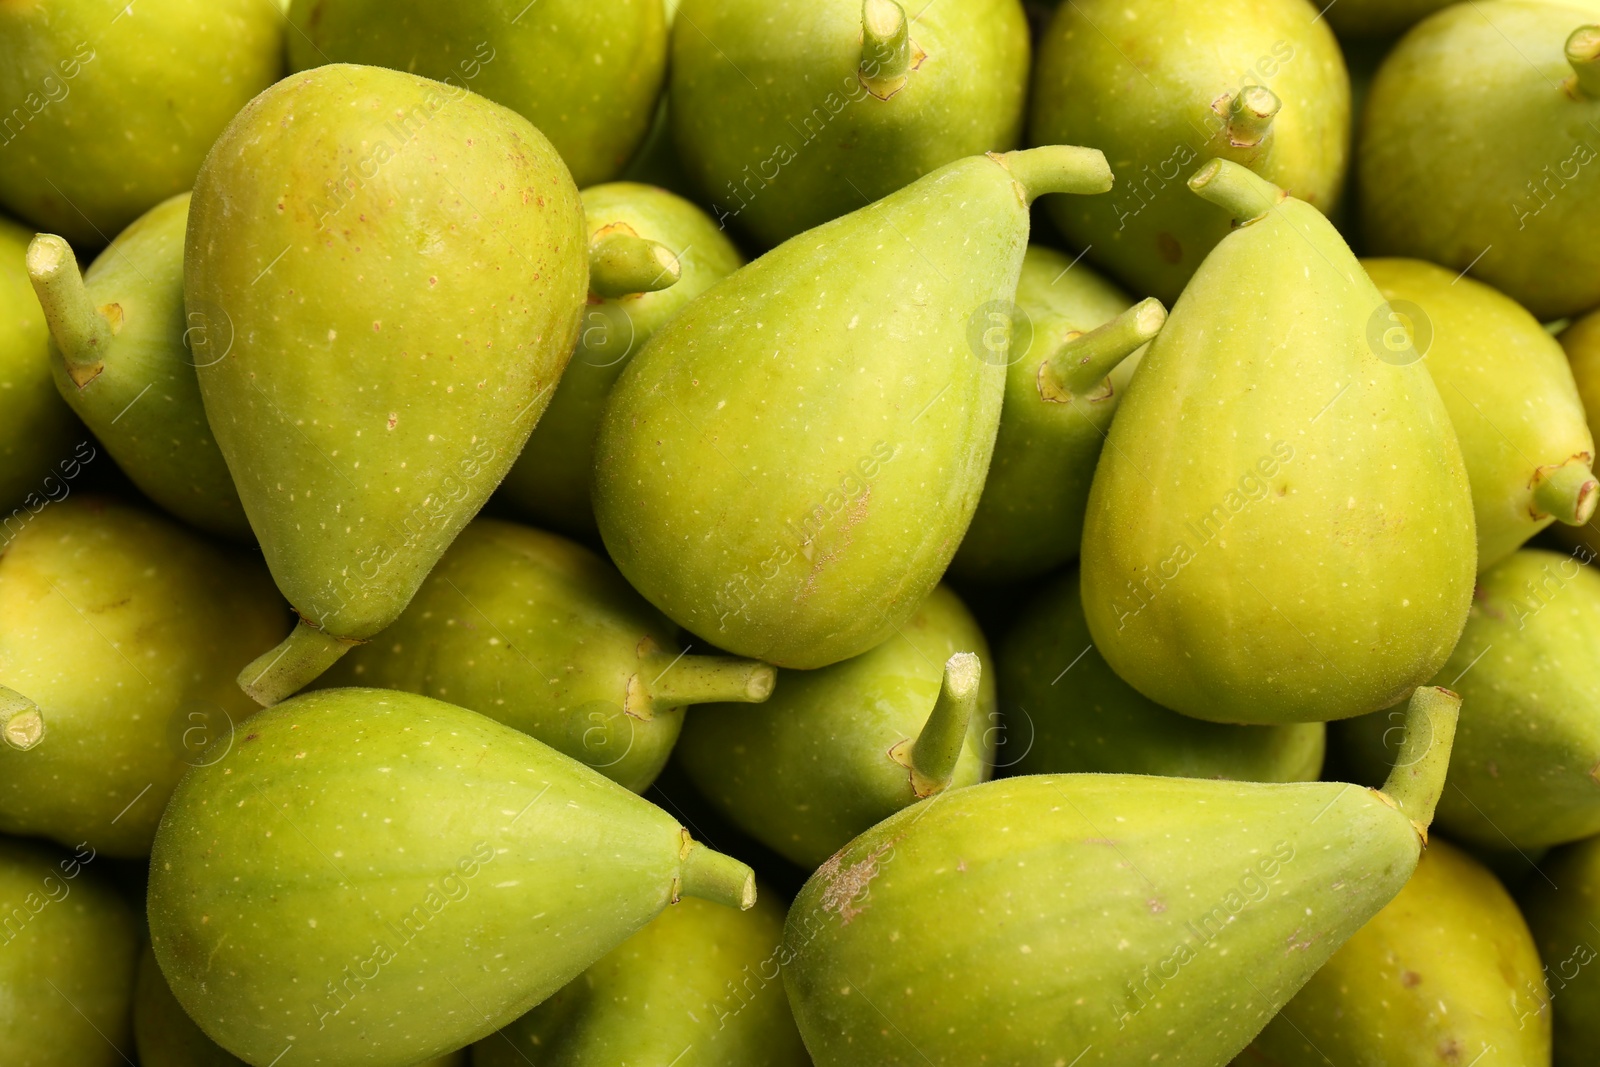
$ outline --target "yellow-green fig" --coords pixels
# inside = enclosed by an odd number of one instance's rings
[[[987,642],[968,610],[953,593],[939,586],[891,638],[866,653],[816,671],[781,671],[773,698],[760,708],[720,705],[697,707],[689,712],[676,758],[702,795],[739,828],[803,868],[812,870],[854,837],[905,806],[946,789],[972,785],[987,779],[994,754],[996,690]]]
[[[1540,958],[1527,924],[1510,895],[1489,870],[1442,839],[1430,839],[1412,877],[1396,897],[1341,947],[1254,1041],[1236,1067],[1437,1067],[1441,1064],[1476,1064],[1480,1067],[1531,1067],[1551,1062],[1550,1016]]]
[[[1112,417],[1136,365],[1138,350],[1156,334],[1165,320],[1165,309],[1154,299],[1135,304],[1088,267],[1041,245],[1028,247],[1016,292],[1016,321],[1003,309],[994,309],[984,343],[996,345],[996,356],[1007,364],[1006,395],[994,451],[980,502],[951,566],[953,574],[971,581],[1018,580],[1047,572],[1077,556],[1090,483]]]
[[[1478,278],[1511,297],[1543,322],[1585,312],[1600,304],[1600,250],[1589,237],[1600,218],[1600,134],[1600,5],[1559,0],[1496,0],[1448,6],[1413,27],[1387,56],[1372,85],[1356,154],[1363,228],[1369,254],[1419,258]]]
[[[367,64],[403,70],[480,94],[521,114],[549,138],[580,186],[611,180],[620,173],[649,128],[664,83],[667,52],[666,21],[661,0],[475,0],[442,5],[425,0],[294,0],[289,11],[288,53],[295,71],[332,63]]]
[[[589,234],[590,294],[575,352],[541,420],[501,486],[500,495],[539,525],[586,538],[596,533],[591,498],[594,443],[606,397],[629,360],[658,329],[694,297],[742,265],[743,259],[730,241],[700,208],[667,190],[630,182],[616,182],[585,189],[581,195]]]
[[[786,925],[784,980],[803,1037],[817,1067],[965,1067],[982,1062],[1032,1067],[1166,1063],[1219,1067],[1240,1051],[1336,950],[1399,892],[1414,871],[1444,774],[1458,699],[1445,690],[1419,689],[1407,728],[1409,762],[1377,792],[1341,783],[1257,784],[1132,775],[1041,775],[1010,778],[941,794],[897,813],[849,844],[813,875],[792,905]]]
[[[890,0],[687,0],[672,34],[669,116],[678,153],[721,224],[735,224],[767,247],[871,203],[962,157],[1017,148],[1022,128],[1030,52],[1027,22],[1020,0],[942,0],[935,4]]]
[[[1206,722],[1173,712],[1145,698],[1113,672],[1093,645],[1083,613],[1076,569],[1045,585],[1014,621],[996,648],[999,688],[1005,697],[1007,741],[1024,750],[1006,760],[1013,774],[1081,772],[1132,773],[1269,782],[1314,781],[1320,776],[1326,747],[1326,726],[1321,722],[1247,726]]]
[[[39,234],[27,250],[28,270],[52,333],[51,360],[57,389],[145,494],[177,517],[208,531],[246,540],[252,535],[236,490],[206,419],[193,361],[184,304],[183,253],[190,193],[167,200],[133,222],[81,275],[71,247],[59,236]]]
[[[152,941],[158,962],[180,1004],[215,1042],[250,1063],[269,1063],[288,1049],[305,1065],[400,1067],[462,1047],[508,1024],[553,994],[684,895],[749,909],[756,894],[751,869],[698,843],[665,812],[542,743],[478,714],[415,694],[371,689],[316,690],[256,714],[228,759],[192,770],[179,785],[163,819],[152,856],[148,901]]]
[[[1060,4],[1041,39],[1028,122],[1033,143],[1079,143],[1104,150],[1117,178],[1111,195],[1090,201],[1050,202],[1047,209],[1070,242],[1136,292],[1149,294],[1171,306],[1208,253],[1229,231],[1231,216],[1222,206],[1196,202],[1182,184],[1200,163],[1215,156],[1239,163],[1325,213],[1337,204],[1343,186],[1349,145],[1350,85],[1338,44],[1308,0],[1237,0],[1222,4],[1199,4],[1189,0],[1075,0]]]
[[[1326,217],[1236,163],[1214,159],[1189,179],[1196,194],[1233,212],[1239,224],[1206,258],[1136,370],[1102,453],[1090,494],[1082,551],[1082,596],[1095,646],[1118,675],[1160,706],[1212,721],[1262,724],[1340,719],[1388,707],[1436,674],[1465,625],[1476,568],[1472,502],[1462,455],[1445,406],[1424,366],[1371,340],[1375,324],[1389,325],[1389,307]]]
[[[754,909],[743,913],[691,898],[680,901],[527,1015],[473,1046],[473,1067],[612,1067],[635,1064],[658,1064],[676,1067],[811,1067],[779,980],[784,911],[762,889]]]
[[[157,203],[190,189],[209,147],[240,108],[282,75],[284,42],[283,15],[271,0],[77,0],[10,0],[0,5],[0,105],[7,109],[0,124],[0,205],[40,229],[60,234],[81,248],[98,248]]]
[[[255,706],[232,681],[259,645],[281,630],[287,613],[260,561],[218,549],[176,524],[118,503],[76,496],[44,509],[0,554],[0,685],[37,710],[12,714],[5,730],[12,746],[0,746],[0,831],[52,837],[69,846],[85,840],[109,856],[146,856],[167,798],[188,766],[220,757]]]
[[[981,343],[989,309],[1010,306],[1026,249],[1029,201],[1047,192],[1104,192],[1110,179],[1103,156],[1094,150],[1054,146],[956,161],[869,206],[793,238],[701,294],[654,335],[612,388],[595,449],[594,506],[604,543],[626,578],[672,620],[729,652],[800,670],[821,667],[860,654],[887,639],[937,584],[958,546],[978,500],[1000,416],[1005,371]]]
[[[464,90],[392,70],[335,64],[289,77],[252,101],[216,142],[195,184],[184,255],[185,296],[204,409],[275,580],[301,618],[290,637],[241,672],[240,682],[257,701],[267,705],[300,689],[354,644],[372,637],[396,618],[439,556],[499,483],[527,439],[573,350],[586,288],[587,242],[577,190],[551,144],[521,116]]]
[[[1600,312],[1592,312],[1567,325],[1557,337],[1566,353],[1583,409],[1587,414],[1591,437],[1600,425]],[[1592,515],[1582,527],[1556,526],[1552,528],[1558,540],[1575,547],[1581,545],[1600,554],[1600,524]]]
[[[5,524],[6,512],[25,504],[32,512],[63,491],[58,463],[70,457],[83,431],[51,383],[48,326],[28,278],[24,257],[32,233],[0,216],[0,547],[18,524]]]
[[[1600,834],[1600,673],[1594,651],[1600,647],[1600,575],[1593,571],[1594,555],[1580,548],[1571,556],[1524,548],[1481,575],[1462,639],[1434,681],[1459,691],[1464,701],[1447,788],[1435,822],[1458,840],[1490,848],[1532,849]],[[1352,765],[1370,782],[1381,778],[1394,759],[1400,708],[1339,724],[1334,737]]]
[[[140,924],[133,910],[92,866],[98,852],[85,842],[70,852],[0,837],[0,1015],[0,1047],[7,1067],[125,1067],[133,1050],[130,1027]]]
[[[1529,981],[1519,993],[1518,1002],[1525,1019],[1542,1013],[1538,993],[1548,985],[1549,1010],[1553,1015],[1553,1062],[1556,1067],[1585,1067],[1592,1063],[1600,1034],[1600,836],[1554,850],[1541,865],[1542,877],[1530,878],[1518,897],[1544,964],[1544,982]],[[1536,1017],[1529,1019],[1530,1026],[1541,1021]]]
[[[676,628],[639,597],[609,563],[582,546],[542,531],[481,517],[469,525],[445,553],[403,614],[374,641],[356,648],[322,677],[321,683],[407,690],[469,708],[528,734],[636,792],[646,789],[663,768],[680,733],[687,705],[716,701],[760,702],[772,692],[776,672],[769,665],[727,657],[691,654],[678,644]]]
[[[1473,498],[1480,571],[1500,561],[1553,521],[1579,527],[1590,521],[1600,496],[1600,484],[1590,472],[1596,450],[1570,366],[1560,346],[1530,313],[1490,286],[1420,260],[1368,259],[1361,262],[1394,314],[1384,327],[1382,344],[1394,344],[1403,356],[1418,351],[1437,386],[1461,446]]]

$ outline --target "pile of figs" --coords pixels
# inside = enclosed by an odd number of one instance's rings
[[[1600,0],[0,0],[0,1066],[30,1067],[1592,1067],[1600,1052],[1600,162]]]

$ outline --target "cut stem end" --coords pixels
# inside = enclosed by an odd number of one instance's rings
[[[1190,189],[1204,199],[1228,211],[1239,225],[1258,219],[1287,198],[1287,193],[1282,189],[1260,177],[1248,168],[1228,160],[1212,158],[1188,179]]]
[[[1074,396],[1083,395],[1103,382],[1114,368],[1157,335],[1166,322],[1167,311],[1156,298],[1149,298],[1128,309],[1116,318],[1092,331],[1069,338],[1057,351],[1040,365],[1037,382],[1041,397],[1047,402],[1068,403]]]
[[[1083,194],[1097,194],[1110,191],[1114,178],[1102,151],[1083,147],[1055,145],[990,155],[1010,172],[1022,191],[1024,201],[1031,204],[1036,197],[1050,193]]]
[[[749,910],[757,900],[753,869],[736,859],[715,851],[688,837],[688,832],[684,830],[685,850],[682,855],[679,880],[673,894],[674,902],[687,895],[741,910]]]
[[[21,751],[27,751],[37,746],[43,739],[45,732],[45,721],[38,707],[31,700],[8,688],[0,685],[0,736],[9,747]]]
[[[1443,789],[1462,699],[1456,693],[1441,687],[1419,687],[1413,694],[1404,718],[1404,733],[1395,762],[1381,789],[1410,820],[1424,842]]]
[[[1549,516],[1566,525],[1583,527],[1593,516],[1600,498],[1600,483],[1593,475],[1589,465],[1581,460],[1575,460],[1554,468],[1541,468],[1536,475],[1533,496],[1534,517],[1540,519]]]
[[[1271,132],[1273,121],[1282,106],[1280,99],[1267,88],[1260,86],[1248,86],[1231,98],[1228,106],[1226,131],[1230,145],[1237,147],[1254,147],[1260,145]]]
[[[982,668],[979,658],[974,653],[956,653],[945,663],[940,690],[929,718],[908,753],[902,749],[894,755],[908,766],[913,794],[918,798],[926,798],[949,787],[965,743],[970,722],[976,710],[980,687]]]
[[[629,226],[620,223],[602,228],[591,239],[589,248],[590,290],[597,296],[608,299],[663,290],[674,285],[681,279],[682,269],[677,256],[665,245],[641,237]]]
[[[1574,70],[1576,87],[1581,94],[1591,99],[1600,99],[1600,26],[1588,25],[1577,28],[1568,38],[1565,47],[1566,58]]]
[[[663,711],[688,705],[729,702],[738,703],[761,703],[769,698],[775,686],[778,671],[773,667],[758,661],[734,657],[676,656],[654,653],[643,658],[640,672],[629,682],[625,711],[646,720]]]
[[[909,34],[909,21],[902,7],[893,0],[864,0],[862,49],[858,75],[862,85],[874,96],[886,101],[904,87],[919,58]]]
[[[324,632],[302,619],[284,641],[246,666],[238,676],[238,683],[245,693],[264,707],[269,707],[293,695],[320,675],[360,641],[335,637]]]
[[[30,279],[71,379],[81,390],[101,373],[110,341],[115,332],[111,323],[94,305],[88,294],[74,254],[68,242],[56,235],[38,234],[30,241],[25,260]]]

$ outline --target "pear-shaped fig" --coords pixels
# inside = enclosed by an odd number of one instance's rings
[[[1445,407],[1424,366],[1369,339],[1389,307],[1326,217],[1236,163],[1214,159],[1189,180],[1196,194],[1233,212],[1240,225],[1209,254],[1135,372],[1102,453],[1090,494],[1082,551],[1082,594],[1093,643],[1118,675],[1161,706],[1211,721],[1267,724],[1341,719],[1388,707],[1434,675],[1448,657],[1464,626],[1476,569],[1472,502],[1462,456]]]

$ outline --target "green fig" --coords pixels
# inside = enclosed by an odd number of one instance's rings
[[[0,216],[0,509],[7,513],[24,503],[34,511],[61,489],[46,484],[47,478],[58,486],[62,484],[57,464],[72,453],[75,441],[81,440],[82,428],[56,392],[50,378],[47,323],[31,287],[23,260],[31,233]],[[0,514],[0,549],[18,525]]]
[[[28,270],[53,336],[50,352],[56,387],[147,497],[198,528],[239,539],[252,537],[239,497],[206,419],[188,339],[183,293],[183,247],[191,194],[185,193],[161,203],[134,222],[81,275],[71,247],[59,236],[38,235],[27,250]]]
[[[994,332],[984,334],[1007,365],[1006,395],[992,459],[980,502],[951,566],[953,575],[975,581],[1014,581],[1046,573],[1077,557],[1090,484],[1111,418],[1137,362],[1137,351],[1157,333],[1165,320],[1165,309],[1153,299],[1135,304],[1099,275],[1052,249],[1029,246],[1017,289],[1015,322],[1004,308],[990,311]]]
[[[260,562],[217,549],[171,522],[117,503],[76,496],[42,511],[0,556],[0,684],[36,708],[37,721],[12,716],[6,735],[26,737],[27,746],[0,747],[0,831],[50,837],[69,845],[85,840],[109,856],[146,856],[166,800],[188,766],[217,757],[255,706],[232,682],[239,667],[283,626],[285,610]]]
[[[501,493],[516,509],[546,527],[590,538],[596,531],[591,499],[594,442],[606,397],[627,363],[657,329],[695,297],[744,263],[736,248],[698,207],[666,190],[621,181],[584,190],[582,199],[590,240],[590,296],[576,350],[544,414],[502,486]]]
[[[1218,205],[1195,203],[1182,184],[1197,162],[1218,156],[1241,164],[1324,212],[1339,201],[1346,168],[1350,118],[1349,82],[1338,44],[1308,0],[1250,0],[1218,6],[1183,0],[1076,0],[1061,4],[1042,39],[1035,71],[1029,129],[1034,143],[1079,143],[1104,150],[1118,179],[1110,197],[1047,205],[1066,238],[1135,291],[1152,294],[1170,307],[1212,248],[1228,234],[1232,216]]]
[[[134,1033],[141,1067],[246,1067],[242,1061],[217,1045],[195,1024],[175,998],[161,973],[152,949],[147,945],[140,960],[134,1000]],[[466,1049],[422,1062],[415,1067],[468,1067],[469,1057]]]
[[[527,1013],[685,894],[748,909],[754,902],[754,877],[745,865],[697,844],[669,815],[607,779],[524,734],[469,711],[414,694],[368,689],[314,691],[257,714],[227,760],[195,769],[182,780],[167,809],[152,852],[149,911],[154,952],[178,1002],[216,1043],[251,1063],[269,1063],[290,1047],[305,1065],[399,1067],[467,1045]]]
[[[635,1064],[681,1067],[811,1067],[778,977],[784,915],[783,907],[767,899],[765,886],[754,909],[743,913],[691,898],[679,901],[533,1011],[473,1047],[473,1067],[612,1067]]]
[[[1600,311],[1579,318],[1565,327],[1557,337],[1566,353],[1583,409],[1587,414],[1591,438],[1600,426]],[[1582,546],[1593,552],[1600,553],[1600,524],[1592,515],[1582,527],[1557,525],[1552,528],[1558,540],[1572,547]]]
[[[550,143],[521,117],[470,92],[376,67],[333,65],[289,77],[255,99],[224,132],[201,170],[192,201],[185,254],[185,295],[204,409],[275,580],[301,618],[291,637],[243,670],[239,682],[259,703],[270,704],[301,688],[355,643],[372,637],[397,617],[436,560],[504,476],[542,412],[575,343],[586,283],[586,244],[578,193]]]
[[[330,63],[366,64],[403,70],[477,93],[523,115],[551,141],[580,187],[618,177],[648,131],[664,84],[668,32],[661,0],[610,0],[602,5],[585,0],[465,0],[447,5],[415,0],[294,0],[290,7],[289,59],[295,72]]]
[[[1039,775],[1006,779],[942,794],[898,812],[845,847],[813,875],[792,905],[786,925],[784,980],[799,1027],[817,1067],[962,1067],[982,1063],[1035,1067],[1164,1063],[1219,1067],[1240,1050],[1341,945],[1401,890],[1416,865],[1444,772],[1458,699],[1446,691],[1419,689],[1406,732],[1411,762],[1376,792],[1340,783],[1257,784],[1131,775]]]
[[[1421,353],[1449,414],[1463,453],[1473,498],[1480,571],[1500,561],[1553,521],[1579,527],[1590,521],[1600,496],[1600,484],[1591,473],[1596,448],[1568,361],[1559,345],[1529,312],[1488,285],[1418,260],[1368,259],[1362,264],[1393,312],[1381,343],[1395,345],[1403,358]]]
[[[132,908],[90,868],[97,854],[91,845],[79,845],[73,853],[0,837],[0,1045],[7,1067],[124,1067],[133,1049],[130,1025],[140,926]]]
[[[1528,1067],[1550,1063],[1550,1021],[1540,959],[1526,922],[1508,892],[1488,869],[1441,839],[1429,840],[1413,875],[1396,897],[1341,947],[1254,1041],[1239,1067],[1323,1067],[1327,1064],[1415,1067],[1476,1063],[1481,1067]]]
[[[1388,707],[1443,666],[1464,626],[1476,569],[1472,503],[1461,453],[1445,407],[1424,366],[1377,343],[1373,323],[1389,326],[1388,306],[1330,223],[1320,213],[1235,163],[1214,159],[1189,179],[1196,194],[1233,212],[1241,225],[1207,257],[1138,367],[1114,422],[1091,489],[1082,550],[1082,601],[1095,646],[1116,673],[1157,704],[1211,721],[1265,724],[1339,719]]]
[[[1571,556],[1525,548],[1481,574],[1465,633],[1435,680],[1461,692],[1464,703],[1447,790],[1438,810],[1437,826],[1457,839],[1489,847],[1526,849],[1561,843],[1600,833],[1600,667],[1594,652],[1600,645],[1600,577],[1590,569],[1595,556],[1580,549]],[[1381,777],[1394,758],[1396,710],[1342,723],[1335,736],[1348,761],[1370,781]]]
[[[155,204],[191,188],[208,148],[242,106],[282,76],[284,43],[283,16],[271,0],[139,0],[137,7],[120,0],[86,0],[68,4],[19,0],[0,4],[0,105],[10,109],[0,120],[0,205],[36,226],[86,248],[100,247]]]
[[[816,671],[782,671],[774,697],[760,710],[713,704],[689,711],[677,758],[700,793],[737,826],[798,865],[812,871],[848,841],[901,808],[942,790],[972,785],[987,779],[993,756],[996,692],[987,643],[967,609],[954,594],[939,586],[891,638],[864,654]]]
[[[1092,643],[1081,604],[1078,575],[1075,569],[1047,585],[1021,613],[997,648],[1000,689],[1006,696],[1007,726],[1024,753],[1007,759],[1014,774],[1082,772],[1130,773],[1267,782],[1314,781],[1320,776],[1326,747],[1326,726],[1321,722],[1244,726],[1206,722],[1175,713],[1145,698],[1113,672]]]
[[[1388,55],[1372,86],[1357,155],[1364,229],[1370,254],[1421,258],[1486,281],[1545,321],[1586,311],[1600,303],[1600,250],[1591,239],[1600,200],[1600,135],[1600,25],[1600,12],[1560,2],[1497,1],[1450,6],[1415,26]]]
[[[772,692],[776,671],[765,664],[716,656],[690,655],[676,641],[676,628],[637,595],[609,563],[586,548],[551,534],[482,517],[468,526],[448,549],[403,614],[375,640],[352,651],[323,677],[322,683],[407,690],[469,708],[530,735],[637,793],[648,787],[665,764],[682,727],[686,705],[711,701],[760,702]]]
[[[1519,898],[1544,964],[1544,982],[1527,981],[1517,1000],[1525,1017],[1543,1014],[1539,993],[1548,986],[1549,1010],[1553,1015],[1553,1062],[1556,1067],[1586,1067],[1593,1063],[1594,1051],[1600,1039],[1600,966],[1594,966],[1600,955],[1600,836],[1555,849],[1541,866],[1542,877],[1530,878]]]
[[[720,225],[733,221],[767,247],[888,196],[930,172],[969,155],[1015,148],[1020,140],[1030,51],[1026,20],[1019,0],[952,0],[917,4],[880,0],[686,0],[673,27],[669,115],[680,160],[711,203]]]
[[[601,535],[625,577],[672,620],[733,653],[797,669],[817,668],[857,655],[885,641],[936,585],[959,544],[980,494],[1000,415],[1005,373],[981,343],[989,309],[1010,306],[1023,260],[1032,198],[1047,192],[1102,192],[1110,181],[1103,156],[1092,150],[1056,146],[955,162],[870,206],[792,239],[706,291],[654,335],[613,387],[596,445],[594,506]]]

